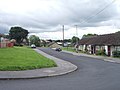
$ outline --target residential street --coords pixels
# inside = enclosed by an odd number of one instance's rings
[[[41,48],[39,49],[51,55],[56,57],[70,62],[78,66],[78,70],[74,72],[64,75],[60,76],[45,78],[33,79],[9,80],[0,80],[0,90],[120,90],[120,64],[110,62],[106,62],[102,60],[88,57],[82,56],[77,56],[63,52],[58,52],[54,50],[52,50],[48,48]]]

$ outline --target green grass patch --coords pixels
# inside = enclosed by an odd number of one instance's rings
[[[63,47],[62,50],[64,50],[72,52],[76,52],[77,51],[73,48],[75,47]]]
[[[51,60],[41,55],[35,51],[30,48],[24,47],[14,47],[12,48],[0,48],[0,71],[11,71],[26,70],[35,69],[44,68],[53,67],[57,66],[54,61]]]

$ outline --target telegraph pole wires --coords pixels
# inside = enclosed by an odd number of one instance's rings
[[[75,25],[76,31],[76,46],[78,43],[78,29],[77,31],[78,27],[77,29],[78,25]]]
[[[63,48],[64,46],[64,25],[62,26],[63,38]]]
[[[79,40],[78,35],[77,25],[75,25],[76,31],[76,42],[75,49],[76,47],[76,52],[78,52],[78,44]]]

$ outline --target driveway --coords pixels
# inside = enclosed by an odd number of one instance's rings
[[[71,62],[76,65],[78,66],[78,70],[74,72],[70,73],[69,74],[55,77],[43,78],[37,79],[19,80],[4,80],[6,81],[0,80],[0,90],[120,90],[120,64],[108,62],[106,62],[102,60],[88,57],[82,56],[77,56],[70,54],[62,52],[58,52],[50,49],[48,48],[41,48],[39,49],[51,55],[64,60]]]

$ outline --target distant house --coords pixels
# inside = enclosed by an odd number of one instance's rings
[[[62,47],[55,42],[50,42],[52,43],[49,43],[48,47],[53,48],[60,48]]]
[[[81,39],[79,42],[79,50],[83,51],[87,52],[86,51],[91,54],[95,54],[98,52],[96,51],[103,50],[104,50],[107,56],[112,56],[112,52],[116,50],[119,51],[120,51],[120,32],[115,32],[117,33],[107,34],[101,35],[85,38]]]
[[[13,43],[8,39],[2,37],[2,35],[0,35],[0,48],[13,47],[14,45],[14,43]]]
[[[58,45],[62,46],[63,44],[63,42],[57,42]]]

